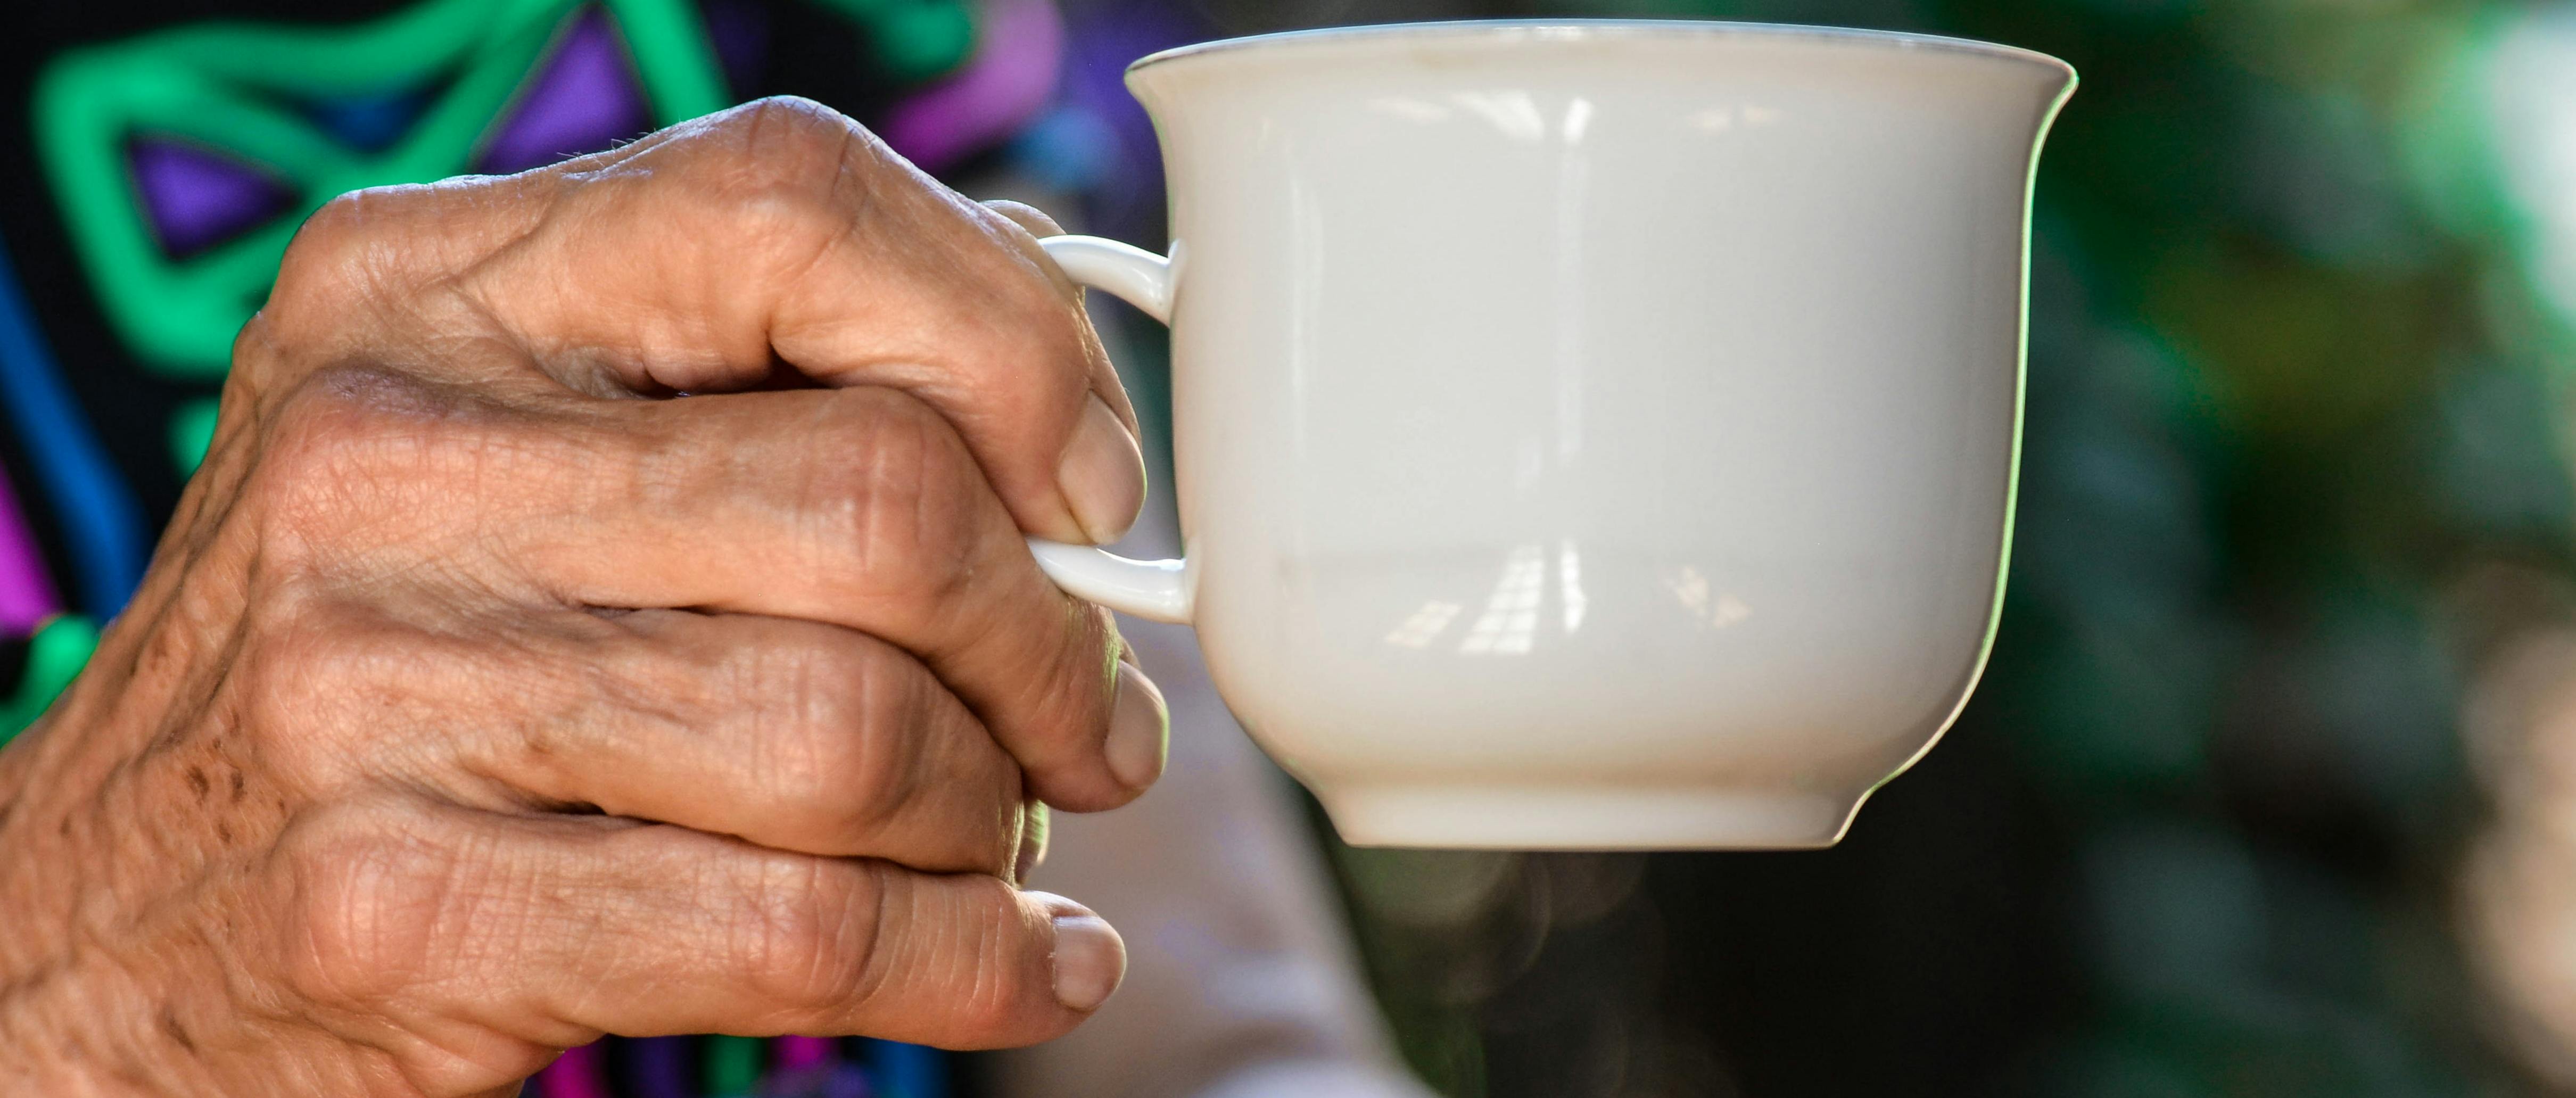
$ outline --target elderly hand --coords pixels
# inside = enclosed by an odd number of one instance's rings
[[[1096,542],[1134,520],[1144,487],[1132,413],[1070,286],[1035,245],[1040,216],[973,205],[925,178],[850,121],[812,103],[766,100],[538,173],[359,192],[328,205],[296,237],[267,308],[241,333],[218,432],[136,599],[52,714],[0,754],[0,1091],[16,1094],[503,1095],[562,1049],[610,1033],[865,1034],[958,1047],[1026,1044],[1067,1032],[1116,987],[1125,955],[1114,931],[1073,902],[1013,887],[1043,832],[1042,803],[1093,811],[1131,800],[1163,767],[1165,710],[1101,611],[1064,596],[1033,565],[1022,534]]]

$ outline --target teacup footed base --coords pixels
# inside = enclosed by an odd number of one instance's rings
[[[1841,840],[1864,795],[1805,794],[1701,788],[1645,789],[1602,787],[1340,785],[1317,793],[1344,841],[1356,846],[1547,850],[1813,849],[1831,846]]]

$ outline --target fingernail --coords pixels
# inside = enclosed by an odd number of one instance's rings
[[[1115,928],[1094,914],[1054,916],[1054,991],[1060,1003],[1076,1012],[1088,1012],[1098,1007],[1115,991],[1123,979],[1126,960],[1123,943]]]
[[[1088,404],[1060,464],[1058,485],[1086,536],[1095,544],[1104,544],[1125,535],[1140,512],[1146,489],[1146,476],[1139,441],[1097,394],[1088,397]]]
[[[1104,750],[1112,773],[1127,788],[1140,790],[1152,784],[1164,769],[1167,751],[1168,713],[1166,702],[1155,685],[1136,666],[1122,661],[1119,665],[1114,708]]]

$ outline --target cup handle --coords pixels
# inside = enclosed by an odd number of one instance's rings
[[[1138,561],[1097,548],[1029,538],[1028,544],[1042,571],[1063,590],[1075,596],[1146,620],[1187,625],[1192,614],[1193,590],[1184,560]],[[1040,246],[1074,282],[1114,294],[1156,319],[1168,324],[1173,292],[1172,264],[1164,257],[1117,241],[1089,236],[1067,235],[1041,239]]]

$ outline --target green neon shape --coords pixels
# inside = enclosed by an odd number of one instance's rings
[[[218,421],[219,401],[212,397],[199,397],[187,401],[172,413],[168,429],[168,442],[174,462],[183,477],[192,475],[199,466],[208,450]]]
[[[40,76],[33,99],[37,145],[77,250],[117,334],[148,366],[171,377],[208,381],[225,373],[233,335],[264,298],[283,250],[303,216],[335,195],[358,188],[441,178],[467,170],[535,65],[587,4],[582,0],[431,0],[355,28],[313,28],[234,23],[199,24],[62,54]],[[192,141],[230,152],[273,172],[297,195],[294,214],[182,261],[161,250],[126,164],[125,142],[135,133]],[[598,0],[622,36],[658,125],[718,110],[731,101],[717,61],[691,0]],[[971,44],[972,26],[956,0],[816,0],[870,25],[870,38],[899,71],[928,73],[960,62]],[[391,147],[372,153],[347,147],[284,103],[415,89],[446,82],[415,126]]]
[[[876,59],[898,80],[923,80],[957,66],[971,52],[975,30],[973,19],[965,5],[952,3],[898,4],[882,0],[815,0],[819,5],[869,26]]]
[[[764,1042],[758,1039],[738,1036],[715,1036],[707,1039],[702,1052],[702,1069],[705,1087],[710,1094],[729,1098],[750,1095],[758,1085],[764,1066]]]
[[[0,746],[5,744],[43,715],[62,691],[85,666],[98,641],[98,628],[85,617],[59,614],[45,622],[33,637],[19,684],[9,697],[0,701]]]

